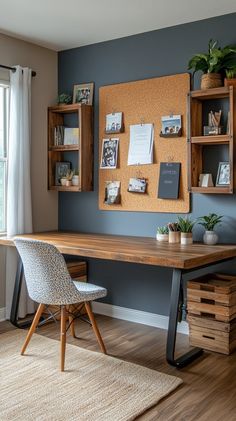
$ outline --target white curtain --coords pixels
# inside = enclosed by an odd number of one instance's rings
[[[10,75],[10,102],[9,125],[8,173],[7,192],[7,235],[10,236],[32,232],[32,216],[31,193],[30,159],[31,139],[31,69],[16,66],[16,71]],[[15,249],[8,248],[7,252],[6,267],[6,318],[8,319],[10,315],[11,305],[15,278],[17,263],[17,254]],[[22,288],[19,310],[19,316],[23,317],[27,314],[34,312],[34,304],[29,298],[26,289],[25,282]]]

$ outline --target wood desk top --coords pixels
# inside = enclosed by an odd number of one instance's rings
[[[168,267],[183,269],[191,269],[231,258],[236,257],[236,245],[221,245],[209,246],[198,243],[184,246],[179,244],[159,243],[154,238],[97,234],[92,234],[69,232],[58,232],[49,232],[29,234],[19,236],[45,241],[54,245],[61,253],[78,256],[129,262]],[[0,237],[0,245],[10,246],[14,246],[13,238]]]

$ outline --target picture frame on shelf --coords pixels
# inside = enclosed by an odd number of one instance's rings
[[[230,163],[228,162],[219,162],[218,170],[217,174],[216,185],[217,187],[222,186],[229,186],[230,184]]]
[[[73,90],[73,103],[77,103],[89,105],[93,105],[93,101],[94,83],[92,82],[90,83],[78,84],[74,85]]]
[[[62,177],[65,177],[70,170],[71,168],[71,163],[69,162],[56,162],[55,167],[55,185],[57,186],[61,186],[61,181],[60,181]]]

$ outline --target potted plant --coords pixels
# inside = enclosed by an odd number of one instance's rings
[[[65,94],[67,93],[61,93],[63,94],[59,94],[57,98],[57,104],[60,105],[67,105],[72,103],[72,99],[71,95]]]
[[[67,172],[67,174],[60,179],[61,185],[64,186],[68,187],[72,185],[72,180],[74,173],[74,171],[71,171],[71,170]]]
[[[193,69],[193,74],[199,70],[203,72],[201,79],[201,89],[205,89],[214,88],[222,86],[222,74],[227,69],[231,68],[236,65],[236,45],[230,45],[223,48],[218,47],[218,42],[210,39],[208,46],[208,52],[194,55],[189,62],[188,69]]]
[[[179,226],[177,222],[173,222],[175,223],[168,223],[169,237],[169,243],[179,243],[180,241],[180,233]]]
[[[181,244],[185,245],[188,244],[192,244],[193,242],[193,238],[192,231],[195,224],[195,221],[192,221],[190,218],[186,217],[187,218],[182,217],[178,217],[178,223],[179,229],[181,233]]]
[[[169,231],[167,226],[161,226],[163,227],[158,227],[157,230],[156,237],[157,241],[162,242],[168,242],[169,238]]]
[[[218,240],[218,236],[214,230],[215,226],[220,223],[223,217],[218,215],[214,213],[210,213],[209,215],[203,216],[199,218],[198,219],[198,223],[204,227],[206,231],[205,232],[203,237],[203,241],[205,244],[212,245],[216,244]]]
[[[76,170],[74,170],[74,173],[72,179],[72,185],[74,186],[78,186],[79,184],[79,172]]]
[[[226,78],[224,80],[224,85],[227,86],[231,86],[236,87],[236,64],[234,67],[227,69],[226,70]]]

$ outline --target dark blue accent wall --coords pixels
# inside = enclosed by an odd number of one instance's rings
[[[94,192],[82,193],[59,193],[59,229],[89,232],[118,234],[155,237],[156,227],[174,219],[176,215],[172,214],[134,212],[98,211],[98,115],[99,111],[98,92],[100,86],[179,73],[186,72],[189,58],[195,53],[205,51],[210,38],[217,39],[222,45],[236,43],[236,13],[219,17],[150,32],[124,38],[60,52],[59,57],[59,92],[72,92],[73,84],[95,81],[94,114],[94,142],[95,146],[94,177]],[[126,307],[168,315],[171,271],[154,267],[124,263],[101,261],[92,258],[89,262],[89,278],[94,282],[106,286],[109,292],[106,302]],[[236,242],[236,195],[192,195],[192,218],[212,211],[225,215],[224,222],[218,230],[221,242]],[[202,238],[202,227],[196,227],[194,234],[196,240]],[[210,152],[206,159],[213,159]]]

